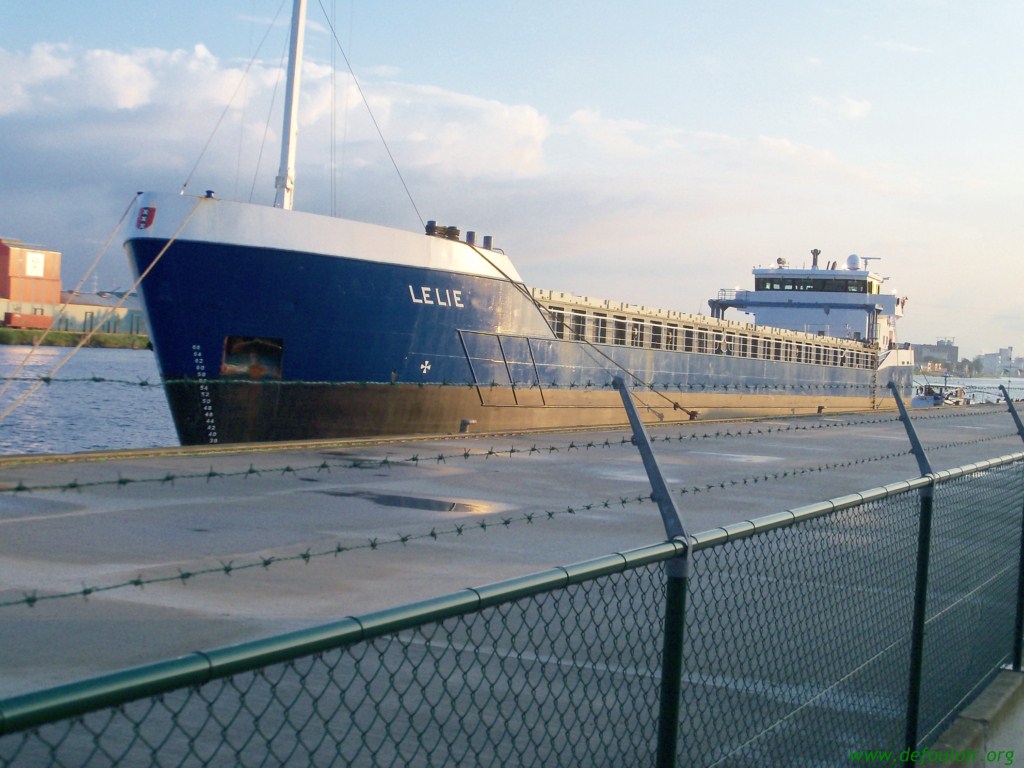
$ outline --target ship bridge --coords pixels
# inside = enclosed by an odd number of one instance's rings
[[[790,268],[785,259],[779,259],[775,267],[754,269],[754,290],[719,290],[717,297],[708,301],[712,317],[724,319],[726,310],[733,308],[755,315],[755,325],[766,325],[825,336],[853,339],[876,345],[883,349],[896,346],[895,321],[902,316],[906,299],[881,292],[885,278],[867,268],[860,256],[850,255],[843,269],[833,262],[820,269],[817,261],[818,251],[811,251],[814,258],[811,268]]]

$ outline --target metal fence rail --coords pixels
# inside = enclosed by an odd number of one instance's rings
[[[657,749],[666,595],[665,561],[684,554],[684,543],[673,541],[317,628],[156,664],[0,702],[0,766],[386,765],[652,765]],[[1019,453],[692,536],[692,575],[685,605],[679,730],[674,750],[678,765],[846,764],[851,750],[902,750],[911,708],[918,722],[916,745],[928,745],[962,705],[1011,660],[1019,666],[1024,453]],[[935,491],[919,692],[911,691],[921,492]]]

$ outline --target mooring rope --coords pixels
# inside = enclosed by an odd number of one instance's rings
[[[256,51],[247,64],[231,96],[210,133],[192,168],[187,175],[179,194],[184,195],[195,173],[225,118],[229,112],[234,101],[246,80],[252,67],[257,60],[258,55],[280,15],[286,0],[282,0],[274,17],[259,44]]]
[[[645,381],[619,363],[586,338],[580,340],[594,352],[604,358],[616,368],[627,375],[635,382],[650,390],[654,395],[663,399],[672,406],[673,410],[683,410],[691,420],[696,417],[697,413],[684,407],[664,394],[657,392],[653,384]],[[548,319],[548,313],[546,309],[532,294],[523,283],[514,280],[504,271],[473,244],[466,242],[466,244],[531,302],[538,310],[554,336],[558,338]],[[646,404],[641,401],[640,405],[646,409],[654,411],[654,407]]]
[[[406,194],[421,225],[425,223],[389,145],[364,93],[359,80],[356,75],[346,52],[339,39],[333,24],[322,2],[317,1],[323,14],[325,22],[329,28],[333,39],[345,62],[354,84],[366,109],[370,119],[394,168],[400,182]]]
[[[78,283],[74,287],[69,295],[69,300],[62,303],[57,312],[58,316],[65,312],[70,302],[70,296],[77,294],[98,265],[135,203],[138,195],[133,195],[123,214]],[[36,351],[43,343],[53,329],[52,324],[44,333],[35,340],[32,347],[9,377],[0,388],[0,398],[2,398],[8,387],[19,375]]]
[[[20,396],[7,408],[0,415],[0,425],[5,420],[7,416],[27,400],[73,357],[88,343],[99,330],[98,325],[80,339],[76,346],[31,387]],[[143,280],[159,262],[187,225],[201,204],[210,198],[196,198],[196,203],[185,217],[180,225],[147,268],[140,275],[117,303],[110,310],[111,314],[121,308],[136,290]]]

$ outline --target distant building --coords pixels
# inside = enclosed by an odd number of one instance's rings
[[[0,324],[6,327],[84,332],[96,331],[111,333],[148,334],[145,319],[137,294],[121,292],[86,293],[60,290],[60,252],[47,250],[12,240],[0,238]]]
[[[982,373],[995,376],[1012,375],[1016,375],[1015,371],[1018,366],[1015,366],[1013,356],[1013,347],[999,349],[999,352],[980,355],[979,357],[982,367]]]
[[[61,293],[62,307],[54,323],[54,329],[59,330],[89,332],[94,330],[106,333],[123,333],[139,335],[148,334],[144,316],[138,295],[134,293],[128,294],[122,291],[102,291],[95,293],[65,291]]]
[[[940,339],[934,344],[912,344],[911,346],[915,353],[915,359],[923,371],[934,372],[939,372],[953,369],[959,363],[959,349],[952,339]]]
[[[15,241],[0,239],[0,311],[4,325],[29,328],[49,328],[52,322],[54,305],[60,305],[60,253],[44,250]]]

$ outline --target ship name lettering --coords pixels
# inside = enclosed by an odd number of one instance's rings
[[[427,286],[419,286],[418,289],[409,284],[409,291],[412,302],[418,304],[463,308],[462,291],[448,288],[444,289]]]

